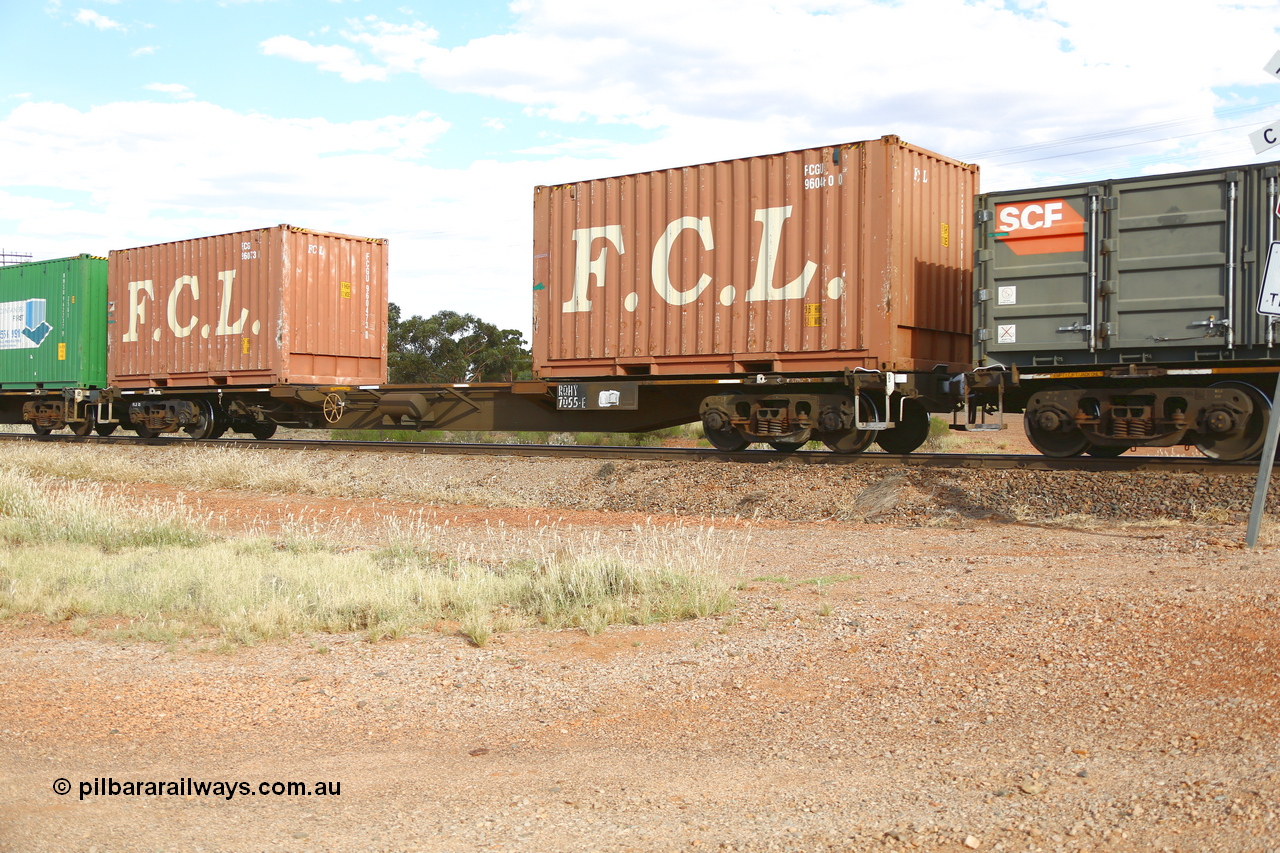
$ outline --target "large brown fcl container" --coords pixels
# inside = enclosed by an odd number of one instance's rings
[[[978,169],[888,137],[882,139],[534,189],[534,370],[542,378],[656,374],[669,375],[837,371],[854,368],[961,371],[970,362],[972,248],[968,243],[972,200],[978,189]]]
[[[110,252],[108,274],[108,381],[119,388],[236,386],[286,384],[352,385],[386,382],[387,241],[280,226]]]

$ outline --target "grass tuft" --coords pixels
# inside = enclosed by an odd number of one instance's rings
[[[105,495],[100,487],[14,473],[0,485],[0,537],[9,546],[0,561],[0,617],[34,612],[79,634],[91,634],[94,620],[124,620],[113,635],[170,644],[212,634],[234,644],[247,645],[310,633],[361,633],[370,643],[402,636],[407,632],[451,621],[474,644],[481,646],[496,632],[524,627],[581,628],[596,634],[612,625],[701,617],[726,612],[733,602],[721,572],[740,545],[711,530],[637,527],[634,545],[625,552],[591,536],[573,536],[551,527],[536,532],[498,527],[464,547],[452,545],[457,536],[422,523],[389,520],[370,535],[375,545],[352,546],[343,525],[301,524],[242,539],[206,530],[209,522],[182,508],[140,508]]]

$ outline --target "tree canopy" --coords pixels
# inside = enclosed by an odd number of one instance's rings
[[[391,302],[388,320],[388,361],[390,382],[394,384],[412,384],[442,382],[512,381],[531,377],[531,355],[520,332],[512,329],[503,330],[472,315],[443,310],[427,319],[416,315],[402,321],[400,307]]]

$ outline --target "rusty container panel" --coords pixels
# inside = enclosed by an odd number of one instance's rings
[[[977,169],[888,137],[877,140],[534,189],[534,368],[541,378],[658,374],[673,376],[762,372],[829,372],[858,368],[903,370],[966,369],[970,358],[972,250],[967,222],[978,185]]]
[[[108,369],[111,383],[122,388],[238,386],[284,384],[351,385],[386,382],[387,241],[281,226],[116,251],[109,254]]]

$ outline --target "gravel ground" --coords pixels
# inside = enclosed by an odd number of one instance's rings
[[[181,490],[183,499],[234,524],[314,515],[361,520],[422,510],[422,502],[398,500],[395,483],[417,478],[472,498],[491,496],[505,508],[439,506],[428,510],[465,539],[490,527],[556,523],[613,542],[664,533],[663,524],[710,525],[739,544],[737,607],[725,616],[665,625],[611,628],[604,633],[520,631],[473,648],[447,626],[372,645],[358,636],[319,635],[217,655],[195,649],[74,637],[62,627],[19,618],[0,627],[0,851],[289,850],[1067,850],[1280,851],[1280,550],[1239,547],[1253,481],[1238,477],[900,471],[650,463],[640,465],[542,460],[351,460],[331,455],[324,469],[363,466],[371,497],[350,498]],[[201,781],[341,783],[338,796],[202,795],[78,795],[82,784],[189,780]],[[172,493],[141,485],[138,499]],[[51,790],[59,777],[72,784],[65,797]]]

